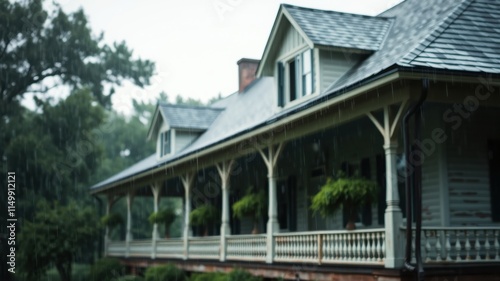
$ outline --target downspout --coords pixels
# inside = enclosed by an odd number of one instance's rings
[[[415,236],[415,251],[417,275],[417,280],[424,281],[424,272],[421,254],[421,234],[422,218],[421,214],[422,210],[422,170],[421,165],[415,165],[414,173],[409,173],[408,168],[410,165],[410,156],[413,151],[410,141],[409,122],[411,117],[415,114],[414,125],[414,141],[421,139],[421,108],[428,95],[429,83],[428,79],[422,79],[422,91],[419,99],[416,104],[409,109],[405,115],[403,121],[403,128],[404,144],[406,168],[405,177],[406,223],[405,267],[407,269],[411,271],[415,271],[415,266],[411,265],[411,257],[412,251],[411,247],[412,237],[412,202],[415,208],[415,221],[416,225]],[[415,191],[415,195],[412,201],[411,191]]]

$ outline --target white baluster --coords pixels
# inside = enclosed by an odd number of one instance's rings
[[[441,233],[438,229],[436,232],[436,261],[442,261],[441,253],[442,249],[441,238]]]
[[[425,257],[423,257],[426,263],[431,261],[431,248],[429,236],[431,232],[432,231],[427,230],[423,230],[425,242]]]
[[[461,255],[461,249],[460,236],[460,232],[455,230],[456,238],[455,248],[456,250],[456,261],[460,261],[462,260]]]
[[[359,258],[363,261],[367,261],[369,257],[366,254],[366,233],[361,233],[360,236],[360,245],[361,243]]]
[[[331,234],[329,239],[331,243],[330,245],[330,249],[333,245],[333,251],[330,257],[331,260],[340,259],[339,248],[340,250],[339,243],[339,236],[335,234]]]
[[[476,261],[480,261],[481,259],[480,253],[481,247],[481,245],[479,239],[480,231],[476,230],[475,232],[475,236],[476,238],[475,243],[476,257]]]
[[[449,231],[445,231],[445,239],[446,239],[445,243],[445,247],[446,253],[445,252],[446,260],[447,261],[451,261],[451,259],[450,255],[451,249],[450,236]]]
[[[371,242],[373,241],[371,237],[372,237],[373,233],[367,233],[366,237],[366,241],[365,256],[367,261],[371,261],[373,260],[372,251],[372,244]]]
[[[485,231],[485,245],[484,243],[485,251],[485,260],[490,260],[490,255],[489,253],[491,246],[489,242],[489,236],[490,232],[486,230]]]
[[[499,239],[499,235],[500,231],[498,230],[496,230],[494,236],[494,244],[496,253],[495,256],[495,260],[498,261],[500,260],[500,244],[498,240]]]
[[[341,260],[347,260],[347,239],[346,234],[342,234],[340,238],[341,240]]]
[[[471,260],[470,253],[471,247],[469,239],[469,233],[471,233],[466,231],[465,234],[466,243],[465,244],[466,256],[466,260]]]

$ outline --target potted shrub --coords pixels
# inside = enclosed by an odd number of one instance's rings
[[[207,236],[208,234],[208,225],[211,223],[215,222],[218,218],[219,217],[217,209],[212,205],[208,203],[203,205],[202,205],[195,209],[191,211],[189,218],[190,220],[191,225],[196,226],[203,226],[204,228],[204,232],[203,236]]]
[[[232,205],[233,212],[233,216],[239,219],[246,217],[252,218],[253,226],[252,234],[258,234],[258,221],[259,219],[265,211],[267,205],[267,201],[265,192],[263,189],[256,191],[254,187],[249,187],[246,192],[246,195]]]
[[[346,230],[354,230],[357,211],[363,205],[376,200],[377,192],[377,184],[373,181],[362,178],[358,176],[348,177],[341,173],[339,173],[335,179],[328,178],[326,183],[316,195],[312,199],[311,209],[316,213],[318,212],[324,217],[334,213],[342,207],[347,209],[348,217],[348,222],[346,226]]]
[[[117,213],[111,213],[102,217],[101,218],[101,224],[109,228],[109,236],[111,236],[111,233],[113,229],[117,226],[121,224],[123,224],[123,219],[121,215]]]
[[[169,239],[170,235],[170,228],[171,224],[175,221],[176,217],[176,215],[175,210],[169,208],[157,212],[153,212],[148,218],[150,223],[153,224],[163,224],[165,227],[165,238]]]

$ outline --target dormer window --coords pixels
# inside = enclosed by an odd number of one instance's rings
[[[160,147],[161,151],[160,152],[160,156],[162,157],[171,153],[172,148],[171,147],[171,135],[170,131],[165,131],[160,134]]]
[[[312,94],[315,92],[314,73],[314,53],[312,49],[309,49],[289,59],[278,63],[278,105],[282,106],[293,101]]]

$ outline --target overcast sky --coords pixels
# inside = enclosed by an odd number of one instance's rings
[[[113,99],[115,108],[125,112],[131,98],[146,99],[155,99],[161,91],[165,91],[171,100],[177,95],[202,99],[204,101],[220,93],[225,97],[237,90],[237,61],[242,57],[260,59],[267,41],[281,1],[275,0],[188,0],[183,1],[159,0],[58,0],[64,10],[70,12],[82,7],[87,15],[94,33],[103,31],[107,42],[125,40],[128,46],[134,50],[134,55],[154,61],[157,67],[157,74],[152,80],[152,85],[144,89],[126,85],[118,89]],[[370,15],[376,15],[402,1],[398,0],[289,0],[284,3],[307,7]]]

